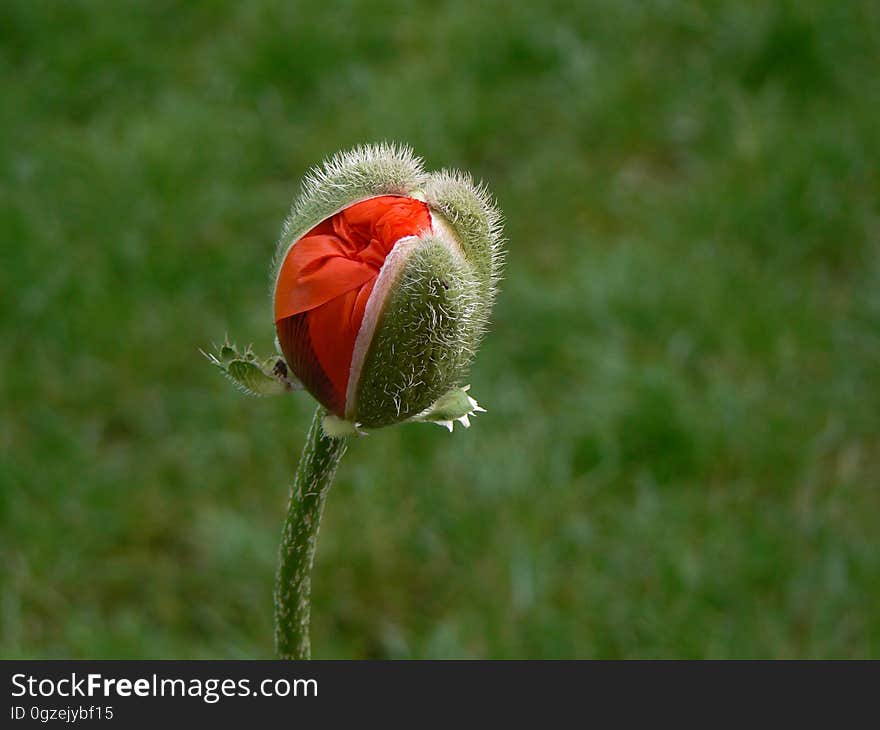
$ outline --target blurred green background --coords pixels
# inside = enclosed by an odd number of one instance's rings
[[[875,2],[466,2],[5,2],[0,16],[0,657],[271,657],[271,587],[287,491],[313,406],[307,395],[251,401],[230,388],[197,352],[226,334],[268,352],[273,336],[267,274],[276,236],[305,169],[340,148],[383,139],[409,142],[431,167],[464,167],[489,183],[507,216],[509,262],[493,328],[472,370],[473,393],[489,408],[468,433],[421,425],[389,429],[353,443],[328,501],[314,578],[313,645],[317,657],[880,657],[880,73],[880,6]]]

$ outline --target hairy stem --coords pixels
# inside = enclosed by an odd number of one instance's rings
[[[311,575],[318,533],[325,500],[340,460],[347,448],[347,440],[328,437],[323,431],[322,420],[326,412],[319,405],[313,417],[293,483],[287,515],[282,535],[274,596],[275,610],[275,637],[276,653],[280,659],[310,659],[310,641],[309,636]]]

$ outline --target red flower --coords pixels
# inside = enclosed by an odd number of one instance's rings
[[[276,285],[274,299],[276,330],[285,359],[297,377],[319,402],[338,417],[344,417],[353,352],[368,300],[385,259],[399,240],[431,230],[431,217],[427,204],[413,198],[389,195],[368,199],[350,206],[317,225],[290,248],[281,266]]]

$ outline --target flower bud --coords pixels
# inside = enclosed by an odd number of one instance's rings
[[[455,172],[426,173],[410,149],[380,144],[339,154],[309,174],[287,220],[278,246],[273,278],[274,315],[278,344],[291,372],[335,418],[357,427],[376,428],[410,419],[431,421],[431,406],[460,386],[488,323],[501,264],[500,216],[483,186],[476,186],[468,175]],[[457,416],[467,426],[467,416],[480,408],[466,395],[452,401],[473,405]],[[452,427],[445,415],[442,422]]]

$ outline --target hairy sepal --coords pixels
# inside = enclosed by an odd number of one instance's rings
[[[486,311],[481,298],[482,289],[476,269],[462,256],[455,242],[429,233],[413,247],[394,284],[389,291],[372,340],[365,356],[356,394],[354,420],[365,428],[377,428],[404,421],[423,412],[464,378],[485,327]]]
[[[444,218],[454,231],[464,256],[473,267],[481,287],[484,304],[488,313],[491,309],[503,266],[503,251],[502,216],[487,188],[482,184],[477,184],[469,174],[458,171],[443,170],[429,175],[425,185],[425,200],[429,207]]]

